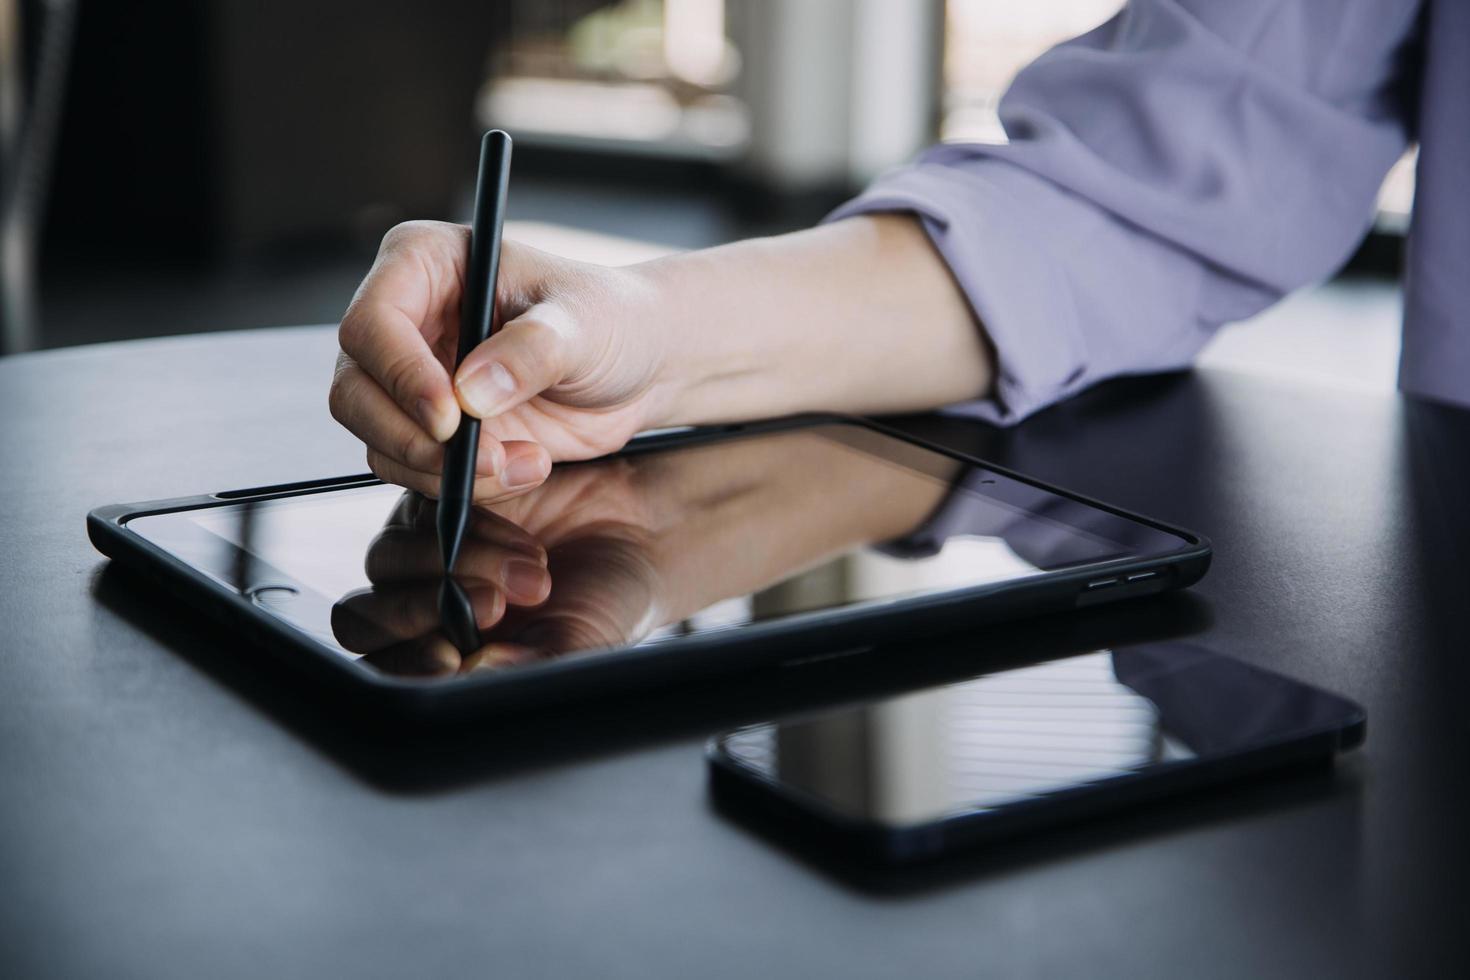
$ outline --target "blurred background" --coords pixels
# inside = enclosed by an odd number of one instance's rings
[[[809,225],[873,177],[937,140],[1003,140],[995,106],[1015,72],[1052,44],[1096,26],[1118,10],[1121,0],[418,0],[412,4],[359,0],[0,0],[0,279],[4,292],[0,353],[181,333],[337,321],[387,227],[409,218],[465,219],[480,129],[502,126],[517,139],[508,234],[561,254],[614,264]],[[1205,355],[1208,363],[1350,387],[1391,390],[1397,357],[1399,294],[1395,281],[1413,188],[1410,159],[1386,182],[1377,226],[1341,276],[1223,334]]]

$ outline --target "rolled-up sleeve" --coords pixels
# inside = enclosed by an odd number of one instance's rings
[[[828,220],[884,210],[916,213],[968,298],[997,355],[993,395],[957,408],[1002,424],[1019,420],[1106,377],[1184,368],[1221,324],[1251,315],[1297,287],[1324,278],[1344,262],[1372,220],[1378,187],[1409,139],[1406,80],[1413,76],[1418,3],[1390,0],[1135,0],[1100,28],[1053,49],[1019,74],[999,106],[1008,144],[944,144],[878,181]]]

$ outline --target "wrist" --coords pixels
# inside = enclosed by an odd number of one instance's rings
[[[647,305],[636,316],[656,340],[658,351],[648,425],[661,426],[726,422],[815,410],[877,413],[922,410],[980,395],[989,388],[992,360],[986,339],[963,294],[918,221],[910,215],[874,215],[851,218],[799,232],[667,257],[631,269],[646,285]]]
[[[710,274],[739,280],[740,272],[730,267],[714,271],[706,251],[670,255],[627,270],[640,279],[643,300],[632,312],[640,330],[647,335],[654,354],[646,423],[648,428],[703,424],[720,420],[719,395],[711,391],[722,380],[742,371],[737,365],[741,357],[738,345],[728,334],[730,316],[718,295],[719,283],[707,281]]]

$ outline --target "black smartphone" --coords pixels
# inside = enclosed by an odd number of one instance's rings
[[[1280,766],[1330,758],[1363,742],[1365,710],[1349,700],[1181,640],[1088,653],[996,672],[876,701],[824,710],[804,717],[750,725],[711,739],[706,750],[712,796],[729,813],[870,862],[904,864]]]
[[[256,640],[263,648],[339,686],[400,709],[442,716],[591,695],[798,656],[1188,586],[1205,572],[1211,551],[1201,537],[852,418],[815,417],[652,436],[606,458],[556,466],[543,487],[473,512],[454,580],[442,580],[433,501],[365,476],[102,508],[89,515],[89,532],[98,549]]]

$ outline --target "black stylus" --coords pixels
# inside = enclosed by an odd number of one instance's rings
[[[496,287],[504,216],[507,200],[512,141],[506,132],[491,129],[482,138],[476,188],[469,257],[462,302],[456,366],[491,335],[494,324]],[[469,518],[481,424],[479,419],[463,413],[458,429],[446,446],[437,520],[439,544],[446,573],[453,570]]]

